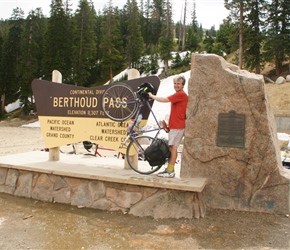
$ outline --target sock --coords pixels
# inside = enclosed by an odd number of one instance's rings
[[[167,168],[167,172],[169,172],[170,173],[174,171],[174,165],[170,164],[168,164]]]

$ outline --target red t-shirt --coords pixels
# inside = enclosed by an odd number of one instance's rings
[[[169,124],[168,124],[170,129],[183,129],[185,128],[186,110],[188,99],[188,97],[186,93],[182,90],[181,90],[172,95],[167,97],[171,103],[171,111],[169,120]]]

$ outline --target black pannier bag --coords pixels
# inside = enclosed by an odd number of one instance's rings
[[[161,139],[157,139],[144,151],[145,157],[145,159],[149,162],[150,166],[159,166],[163,165],[170,156],[171,155],[168,144],[163,140]]]

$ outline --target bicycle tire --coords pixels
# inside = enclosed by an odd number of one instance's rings
[[[151,145],[154,141],[155,140],[152,136],[141,135],[141,136],[134,137],[136,141],[131,140],[127,148],[126,153],[126,160],[131,168],[131,169],[140,174],[148,175],[153,173],[160,169],[163,165],[157,166],[150,166],[149,162],[145,160],[144,152],[147,147]],[[137,154],[138,156],[138,163],[136,167],[136,160],[132,158],[132,156]]]
[[[114,121],[120,122],[125,121],[129,119],[134,116],[136,112],[139,105],[139,104],[140,103],[136,102],[137,97],[136,94],[129,85],[123,83],[119,83],[111,86],[104,91],[102,99],[102,107],[103,111],[107,117]],[[117,102],[122,101],[127,103],[124,104],[120,104]]]

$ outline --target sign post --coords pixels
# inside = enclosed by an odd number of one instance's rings
[[[140,74],[138,70],[134,69],[129,69],[128,72],[128,80],[132,80],[138,78],[140,78]],[[138,154],[136,154],[128,157],[132,158],[131,159],[130,163],[131,161],[137,168],[138,164]],[[125,154],[124,169],[131,169],[129,165],[127,159],[126,161],[126,156]]]
[[[49,149],[49,161],[59,161],[60,155],[60,148],[58,147],[53,147]],[[57,70],[53,70],[52,75],[52,80],[53,82],[62,83],[62,74]]]

